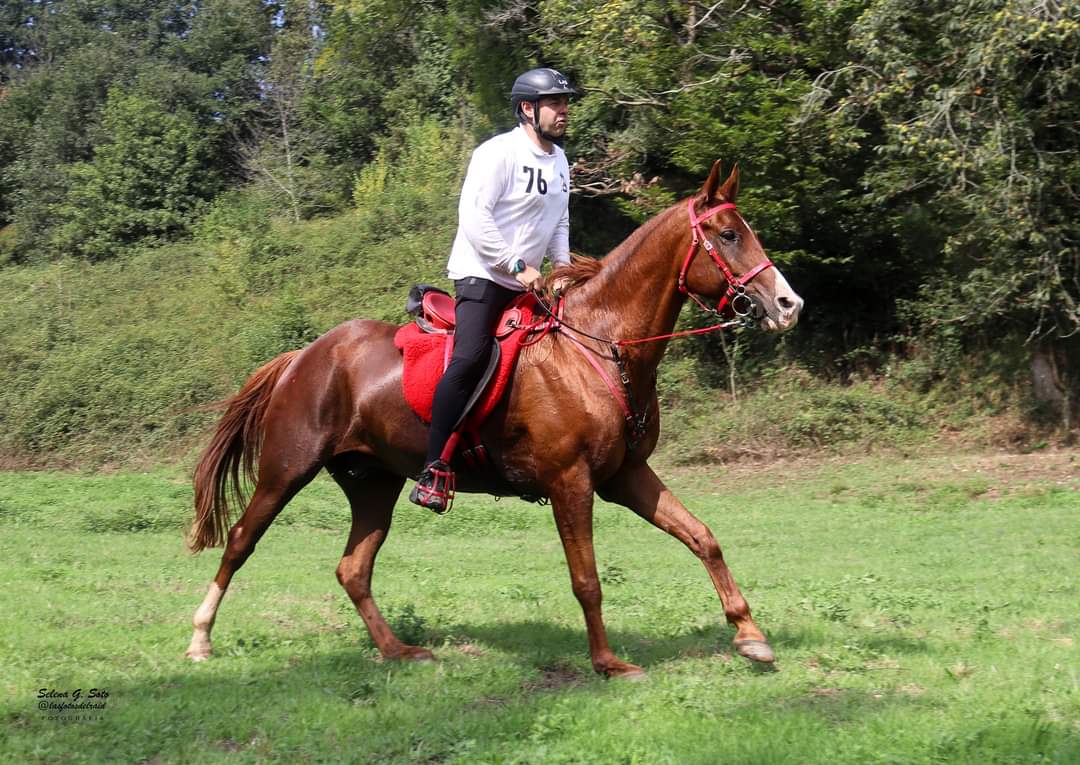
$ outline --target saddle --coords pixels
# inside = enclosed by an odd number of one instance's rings
[[[426,423],[431,423],[435,387],[449,364],[452,355],[455,320],[455,301],[448,293],[429,285],[416,285],[410,292],[406,309],[417,318],[413,323],[402,326],[395,334],[394,344],[403,354],[402,386],[405,399],[416,414]],[[463,455],[468,462],[471,456],[482,456],[483,448],[476,435],[480,425],[495,408],[508,388],[519,353],[531,329],[537,300],[531,293],[524,293],[512,301],[500,318],[495,334],[496,341],[485,373],[471,396],[461,417],[455,427],[455,433],[444,452],[444,461],[449,462],[461,434],[468,434],[475,445]]]
[[[416,317],[415,323],[424,332],[429,334],[452,333],[456,325],[455,307],[457,303],[449,293],[433,285],[422,284],[413,286],[410,290],[406,305],[406,312]],[[531,300],[524,300],[528,295],[524,293],[507,306],[497,326],[495,337],[501,340],[523,324],[528,324],[536,304],[534,296]],[[528,303],[528,308],[523,310],[521,303]]]

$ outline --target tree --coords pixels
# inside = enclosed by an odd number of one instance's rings
[[[819,370],[847,371],[863,348],[880,355],[881,339],[895,333],[895,300],[918,286],[917,278],[900,265],[891,232],[861,193],[860,178],[873,159],[873,126],[836,125],[805,119],[805,104],[820,73],[848,62],[847,31],[868,3],[864,0],[695,3],[682,0],[613,0],[585,5],[562,0],[542,0],[529,24],[529,35],[548,63],[571,71],[585,94],[575,102],[569,154],[575,159],[574,182],[580,193],[611,201],[589,220],[612,218],[612,208],[640,222],[698,186],[714,159],[740,163],[745,186],[740,201],[769,251],[807,299],[806,330],[784,340],[786,348],[801,351]],[[601,241],[584,239],[584,245],[603,253],[621,231],[613,228]],[[700,340],[704,358],[722,356],[711,340]],[[595,227],[576,227],[588,235]]]
[[[276,200],[294,221],[331,209],[340,201],[345,189],[339,188],[327,154],[329,142],[326,129],[312,103],[316,81],[314,65],[322,35],[319,9],[306,3],[287,3],[274,40],[263,79],[260,106],[245,123],[238,143],[243,165],[251,181],[265,191],[268,197]]]
[[[102,120],[103,139],[95,148],[92,161],[71,164],[66,173],[70,187],[63,201],[51,206],[56,222],[51,244],[58,249],[93,261],[112,257],[118,247],[150,239],[165,238],[186,229],[193,217],[221,187],[220,177],[207,169],[206,144],[191,114],[164,111],[159,104],[145,97],[112,90]]]
[[[95,162],[98,143],[110,142],[102,157],[115,150],[116,141],[103,127],[105,103],[116,86],[155,104],[154,110],[193,121],[198,128],[207,189],[240,175],[232,144],[233,124],[242,119],[259,97],[257,65],[270,47],[272,5],[256,0],[210,0],[194,5],[163,0],[135,3],[128,0],[89,0],[77,3],[43,1],[18,3],[0,15],[0,40],[7,45],[0,82],[6,82],[0,104],[0,148],[13,148],[0,154],[0,223],[16,221],[23,258],[58,254],[48,248],[59,241],[71,242],[72,230],[57,237],[57,211],[63,211],[65,225],[78,218],[78,203],[69,196],[73,188],[84,194],[92,180],[85,165]],[[156,231],[181,232],[171,225],[150,227]],[[136,207],[135,218],[147,211]]]
[[[863,181],[874,202],[884,209],[910,263],[921,264],[922,292],[904,307],[913,333],[937,346],[942,363],[956,361],[950,354],[986,344],[1027,342],[1039,357],[1055,359],[1066,424],[1077,401],[1068,395],[1080,387],[1080,221],[1075,213],[1080,195],[1080,84],[1080,5],[1052,0],[983,0],[963,4],[876,0],[853,27],[854,61],[822,78],[821,89],[831,97],[821,104],[839,126],[879,124],[882,136],[877,158]]]

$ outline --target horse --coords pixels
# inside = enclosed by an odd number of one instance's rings
[[[685,300],[718,299],[728,314],[739,305],[762,330],[777,333],[795,326],[803,301],[768,259],[759,240],[735,206],[739,180],[737,163],[723,182],[717,160],[700,192],[650,219],[602,260],[578,258],[552,272],[549,282],[564,281],[560,327],[523,350],[507,392],[479,430],[504,483],[497,486],[482,472],[458,471],[457,492],[515,493],[549,500],[570,573],[572,591],[583,610],[593,670],[607,677],[643,676],[643,668],[619,659],[609,646],[601,610],[601,592],[593,546],[593,495],[624,506],[682,542],[703,562],[719,596],[727,621],[735,627],[733,646],[739,655],[770,666],[775,656],[763,632],[758,628],[711,531],[676,498],[647,463],[660,435],[655,373]],[[277,514],[324,467],[344,492],[351,507],[351,528],[336,574],[384,659],[434,660],[430,649],[403,643],[391,630],[376,604],[370,586],[375,559],[388,534],[395,504],[406,480],[419,474],[425,452],[427,427],[405,402],[402,390],[402,358],[393,341],[396,325],[356,318],[330,330],[302,349],[286,352],[262,366],[224,406],[226,410],[194,471],[195,515],[187,540],[192,552],[224,544],[220,566],[193,618],[194,634],[185,656],[199,662],[212,654],[211,631],[225,591]],[[255,485],[241,517],[230,527],[230,504],[243,505],[243,483]],[[604,338],[644,342],[605,347]],[[710,257],[696,257],[702,246]]]

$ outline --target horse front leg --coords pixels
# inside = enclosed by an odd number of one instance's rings
[[[596,564],[593,541],[593,487],[587,477],[580,480],[565,480],[549,490],[555,522],[563,545],[570,573],[572,589],[584,612],[592,664],[595,671],[609,677],[642,677],[645,673],[641,667],[618,659],[609,647],[601,610],[602,595]]]
[[[733,644],[739,654],[756,662],[769,663],[774,662],[774,654],[763,633],[753,621],[750,610],[724,560],[721,549],[709,528],[691,513],[662,482],[646,463],[625,467],[597,491],[603,499],[626,506],[654,525],[682,541],[704,564],[722,602],[727,621],[737,629]]]

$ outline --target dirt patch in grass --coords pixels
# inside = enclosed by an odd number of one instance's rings
[[[576,686],[581,684],[585,681],[585,677],[575,669],[563,666],[555,665],[541,668],[541,675],[539,679],[525,682],[522,687],[527,692],[540,692],[558,690]]]
[[[987,453],[963,456],[954,461],[958,469],[980,474],[999,482],[1019,484],[1048,481],[1061,485],[1076,487],[1080,486],[1080,450],[1070,450],[1043,451],[1026,454]]]
[[[1029,453],[985,452],[928,455],[882,454],[869,459],[894,462],[911,473],[904,478],[905,482],[920,481],[928,487],[967,479],[986,481],[986,486],[980,495],[992,498],[1029,490],[1037,484],[1044,487],[1047,481],[1063,488],[1080,490],[1080,449],[1049,449]],[[663,467],[664,476],[705,482],[697,485],[716,491],[762,485],[765,480],[772,486],[820,479],[823,473],[840,472],[857,464],[865,463],[866,459],[847,456],[781,457],[764,463],[746,462],[689,467]]]
[[[540,668],[540,677],[535,679],[522,682],[521,689],[525,694],[533,694],[544,693],[572,688],[582,685],[586,681],[587,677],[575,669],[567,666],[557,665],[552,665]],[[470,709],[480,709],[506,706],[512,703],[512,699],[502,695],[480,696],[468,705]]]

